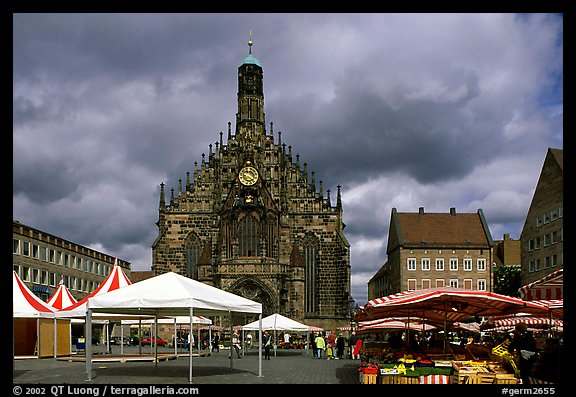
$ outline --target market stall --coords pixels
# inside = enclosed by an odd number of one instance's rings
[[[509,315],[520,311],[542,316],[547,311],[543,306],[511,297],[483,291],[477,291],[452,288],[432,288],[423,290],[408,291],[372,300],[363,307],[356,319],[358,321],[375,321],[388,317],[403,317],[415,319],[436,327],[428,334],[425,329],[407,327],[401,334],[402,339],[400,343],[391,343],[394,339],[376,335],[374,340],[364,344],[360,354],[361,362],[359,369],[363,383],[427,383],[431,382],[446,383],[517,383],[516,374],[505,367],[503,358],[494,353],[491,346],[473,351],[468,348],[468,338],[461,338],[458,342],[450,339],[454,334],[455,322],[461,328],[463,323],[480,316]],[[413,343],[411,335],[415,334],[419,336],[413,338],[427,343]]]

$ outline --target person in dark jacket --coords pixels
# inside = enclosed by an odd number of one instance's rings
[[[532,332],[528,331],[526,323],[518,323],[515,327],[514,335],[512,341],[508,347],[508,351],[512,353],[516,352],[518,359],[518,367],[523,384],[529,384],[530,382],[529,378],[536,359],[536,355],[537,351],[536,342],[532,334]]]
[[[337,338],[336,343],[336,359],[343,359],[345,345],[345,341],[343,335],[339,335]]]

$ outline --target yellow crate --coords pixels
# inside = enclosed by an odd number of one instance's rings
[[[381,384],[397,384],[398,382],[398,375],[380,375],[378,378],[378,383]]]
[[[413,377],[403,376],[399,376],[398,379],[398,383],[401,384],[419,384],[419,377]]]
[[[363,384],[376,384],[377,382],[377,374],[364,374],[364,379]]]
[[[466,376],[465,384],[493,384],[495,380],[495,375],[491,374],[482,373],[478,373],[476,374],[470,374]]]

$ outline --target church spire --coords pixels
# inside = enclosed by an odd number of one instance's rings
[[[238,111],[236,115],[236,138],[242,147],[263,147],[266,138],[265,133],[264,97],[263,88],[263,73],[261,63],[252,53],[252,32],[250,31],[250,38],[248,42],[249,52],[238,68]]]

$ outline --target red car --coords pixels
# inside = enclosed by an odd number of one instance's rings
[[[154,341],[154,337],[143,337],[145,338],[141,338],[141,345],[151,345]],[[166,346],[168,343],[169,342],[159,337],[157,339],[157,345],[160,346]]]

